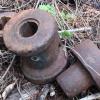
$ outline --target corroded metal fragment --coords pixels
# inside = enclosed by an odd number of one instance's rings
[[[91,40],[88,39],[84,41],[80,44],[74,47],[72,51],[73,51],[73,52],[80,61],[84,66],[85,69],[88,70],[89,73],[92,77],[98,87],[100,88],[100,50],[98,48]]]
[[[79,61],[77,62],[69,67],[69,68],[58,76],[57,79],[58,84],[59,84],[65,93],[68,97],[72,97],[77,95],[83,91],[88,89],[89,87],[93,85],[93,81],[91,77],[87,71],[87,69],[86,71],[84,67]]]
[[[62,73],[57,77],[57,81],[66,94],[67,96],[71,97],[75,96],[80,93],[84,90],[87,90],[90,86],[94,85],[93,84],[98,86],[100,89],[100,51],[96,45],[90,40],[86,39],[88,40],[86,40],[75,46],[75,47],[71,49],[74,54],[75,54],[79,61],[79,62],[76,63],[69,67],[66,71]]]
[[[3,35],[6,47],[10,50],[21,56],[21,67],[22,71],[27,78],[34,83],[39,84],[41,84],[54,80],[54,79],[58,74],[62,72],[66,65],[67,61],[62,48],[60,45],[60,41],[57,30],[58,30],[57,24],[55,20],[49,13],[39,10],[35,10],[29,9],[31,10],[27,10],[20,13],[11,19],[6,25],[4,29],[5,34]]]

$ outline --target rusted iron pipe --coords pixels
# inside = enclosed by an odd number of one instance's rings
[[[5,34],[3,35],[5,43],[5,44],[9,50],[10,50],[21,56],[21,67],[22,71],[27,78],[32,82],[38,84],[42,84],[53,80],[57,75],[63,71],[67,62],[63,49],[60,44],[60,39],[57,32],[58,29],[57,24],[54,18],[49,13],[39,10],[34,10],[30,9],[32,10],[27,10],[22,12],[10,20],[6,25],[4,29]]]

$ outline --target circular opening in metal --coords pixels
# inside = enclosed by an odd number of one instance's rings
[[[38,25],[35,21],[33,22],[28,21],[28,22],[25,23],[21,26],[20,31],[21,36],[26,37],[30,37],[34,35],[37,31],[38,29]]]

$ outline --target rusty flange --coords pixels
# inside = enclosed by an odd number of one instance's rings
[[[77,62],[69,67],[69,68],[58,76],[57,79],[58,84],[59,84],[65,93],[68,97],[72,97],[77,95],[83,91],[86,90],[91,86],[92,86],[93,82],[91,76],[88,74],[87,69],[86,71],[84,67],[79,61]]]
[[[22,12],[16,16],[11,19],[6,25],[4,29],[5,34],[3,35],[5,43],[8,49],[16,53],[21,56],[21,67],[22,71],[26,77],[30,80],[35,83],[40,84],[50,81],[55,77],[64,69],[67,62],[64,52],[61,46],[60,45],[60,40],[57,31],[58,28],[55,20],[49,13],[39,10],[35,10],[35,11],[31,9],[32,10],[27,10]]]
[[[5,25],[11,17],[15,15],[15,12],[4,12],[0,13],[0,44],[3,44],[3,39],[2,34],[3,36],[3,30]]]

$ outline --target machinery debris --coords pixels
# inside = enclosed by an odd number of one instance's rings
[[[84,67],[89,73],[95,82],[98,87],[100,88],[100,65],[99,67],[100,63],[100,50],[98,48],[91,40],[88,39],[84,41],[80,44],[76,46],[75,47],[73,50],[73,52],[80,61],[84,66]]]
[[[92,85],[93,85],[93,82],[91,77],[80,62],[78,60],[76,63],[72,65],[65,71],[58,76],[57,79],[58,84],[59,84],[67,96],[72,97],[77,95],[83,91],[87,89]]]
[[[66,56],[58,34],[58,27],[56,21],[53,16],[48,13],[44,11],[40,10],[28,9],[30,10],[25,10],[20,12],[20,13],[9,12],[5,12],[0,14],[0,44],[4,43],[8,50],[13,51],[16,55],[20,56],[20,68],[23,73],[27,79],[31,82],[35,84],[44,84],[55,81],[56,80],[57,82],[68,97],[72,97],[77,95],[81,93],[83,91],[94,85],[96,85],[99,89],[100,87],[100,51],[96,45],[90,40],[88,40],[88,39],[84,41],[72,48],[71,49],[72,52],[77,59],[77,60],[73,65],[67,66],[68,60],[68,54],[66,51]],[[55,94],[55,89],[52,85],[50,88],[48,84],[43,88],[42,92],[43,92],[40,96],[39,100],[45,100],[46,96],[50,91],[50,95],[52,98]],[[84,29],[82,28],[81,27],[80,31]],[[91,27],[88,29],[91,30]],[[73,31],[77,31],[77,28],[76,30]]]
[[[35,10],[29,9],[31,10],[26,10],[18,14],[14,17],[10,19],[8,23],[5,25],[4,32],[3,36],[6,47],[11,51],[21,56],[21,67],[22,71],[27,78],[28,79],[32,82],[38,84],[43,84],[49,82],[50,82],[55,79],[55,77],[63,71],[66,66],[67,62],[67,57],[65,57],[65,54],[63,48],[62,48],[60,39],[58,35],[58,29],[57,24],[54,18],[48,13],[44,11],[39,10]],[[45,17],[40,17],[43,16]]]
[[[66,94],[67,96],[72,97],[77,95],[83,91],[83,90],[87,90],[90,86],[95,85],[97,85],[100,89],[100,66],[99,68],[100,62],[100,51],[96,45],[90,40],[89,41],[88,39],[84,41],[78,45],[77,45],[72,49],[71,49],[74,54],[75,54],[79,61],[76,63],[70,66],[67,70],[62,73],[57,77],[57,81],[62,88]]]

